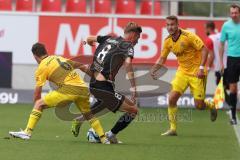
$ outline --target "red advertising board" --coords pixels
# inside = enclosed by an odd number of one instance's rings
[[[93,48],[87,45],[81,46],[81,41],[85,40],[89,35],[104,35],[108,34],[123,35],[123,28],[127,22],[134,21],[140,24],[143,28],[143,32],[138,44],[135,47],[135,56],[134,63],[154,63],[159,58],[161,49],[162,43],[164,39],[168,34],[165,27],[165,19],[154,19],[132,18],[121,18],[105,17],[107,18],[99,17],[76,17],[54,16],[39,16],[39,41],[47,44],[48,51],[53,54],[62,55],[66,57],[73,57],[79,55],[88,56],[92,56],[95,48]],[[180,27],[185,29],[189,29],[197,34],[204,40],[206,37],[204,27],[206,20],[180,20]],[[170,56],[167,65],[173,67],[177,66],[176,58],[174,56]],[[215,21],[219,32],[224,21]]]

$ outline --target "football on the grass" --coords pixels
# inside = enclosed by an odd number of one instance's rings
[[[92,143],[101,143],[100,139],[98,135],[93,128],[90,128],[87,133],[87,140]]]

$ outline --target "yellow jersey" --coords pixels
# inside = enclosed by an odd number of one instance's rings
[[[67,59],[60,56],[49,56],[47,57],[41,61],[35,73],[36,85],[37,86],[42,86],[46,83],[47,79],[48,81],[54,83],[57,87],[68,86],[77,86],[86,87],[85,83],[84,82],[76,72],[73,67],[72,65],[72,61]]]
[[[201,50],[204,45],[203,41],[195,34],[186,30],[180,29],[181,32],[179,38],[175,41],[174,42],[171,35],[168,36],[164,41],[163,49],[161,53],[161,57],[165,57],[166,58],[170,52],[172,52],[176,55],[179,67],[178,66],[178,70],[188,75],[193,75],[195,76],[199,70],[199,67],[201,63],[202,57],[202,55]]]

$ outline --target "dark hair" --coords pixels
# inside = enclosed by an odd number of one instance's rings
[[[140,27],[137,23],[133,22],[129,22],[124,29],[124,33],[134,32],[139,33],[143,32],[142,31],[141,25]]]
[[[206,24],[206,28],[212,28],[210,29],[215,30],[215,23],[212,21],[208,21]]]
[[[31,48],[32,53],[38,57],[40,57],[48,54],[46,49],[44,45],[44,44],[39,43],[35,43],[34,45],[33,43],[32,50]]]
[[[177,16],[172,15],[165,18],[168,20],[172,20],[176,21],[177,25],[178,24],[178,20]]]
[[[229,7],[232,8],[238,8],[239,13],[240,11],[240,6],[237,4],[233,4]]]

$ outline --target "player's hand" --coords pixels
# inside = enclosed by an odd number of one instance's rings
[[[157,72],[159,69],[159,68],[158,64],[156,64],[151,68],[150,72],[151,76],[154,80],[157,80]]]
[[[89,39],[87,39],[86,43],[91,46],[95,46],[95,42]]]
[[[205,69],[199,69],[198,74],[197,72],[197,77],[201,79],[203,79],[205,77],[204,70]]]
[[[224,72],[224,64],[222,63],[220,63],[220,70],[221,68],[220,72],[222,76]]]

